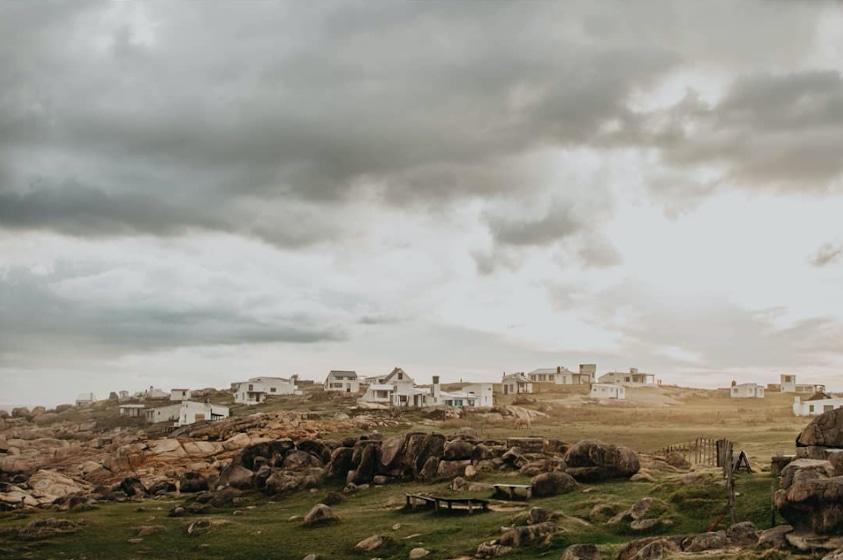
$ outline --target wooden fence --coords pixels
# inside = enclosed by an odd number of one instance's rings
[[[683,456],[691,465],[697,465],[717,467],[721,466],[721,450],[728,444],[732,444],[728,440],[703,437],[699,437],[690,442],[674,444],[665,447],[655,452],[655,456],[665,457],[670,453],[677,453]]]

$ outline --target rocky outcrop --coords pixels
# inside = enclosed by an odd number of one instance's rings
[[[836,409],[824,413],[813,419],[802,431],[796,439],[796,443],[797,447],[806,447],[815,446],[835,448],[843,448],[843,409]]]
[[[835,476],[834,466],[828,461],[805,459],[799,459],[790,463],[783,469],[779,487],[774,496],[775,505],[783,517],[797,530],[808,531],[821,535],[838,534],[843,533],[843,476]]]
[[[594,440],[583,440],[573,445],[565,454],[564,459],[567,466],[566,471],[577,480],[589,482],[617,478],[629,478],[640,470],[640,464],[637,454],[629,448],[607,444]]]
[[[33,495],[53,501],[59,498],[74,494],[88,493],[93,489],[89,484],[72,479],[55,471],[49,470],[39,470],[29,478],[28,485],[31,490]]]

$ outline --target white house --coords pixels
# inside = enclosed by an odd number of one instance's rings
[[[593,382],[596,371],[596,364],[580,364],[578,372],[574,372],[562,366],[558,366],[555,368],[540,368],[532,371],[526,374],[530,382],[537,383],[550,383],[566,385],[570,385],[589,384]]]
[[[591,398],[600,399],[625,400],[625,388],[623,385],[615,383],[593,383],[591,387],[589,395]]]
[[[466,386],[463,391],[468,394],[478,397],[474,406],[482,408],[490,408],[494,406],[494,402],[493,383],[474,383]]]
[[[133,417],[145,417],[145,408],[146,408],[144,404],[120,404],[119,407],[119,412],[120,416]]]
[[[179,388],[175,388],[170,390],[170,397],[169,397],[171,401],[184,401],[189,399],[191,395],[190,389]]]
[[[126,390],[120,390],[118,393],[118,400],[120,401],[124,401],[130,399],[130,395],[128,391]]]
[[[265,402],[267,396],[300,394],[296,384],[297,376],[293,375],[289,379],[277,377],[255,377],[243,382],[236,382],[231,385],[235,389],[234,396],[235,402],[250,405],[257,404]]]
[[[524,394],[533,393],[533,387],[532,383],[522,371],[517,373],[507,374],[504,373],[501,382],[503,394]]]
[[[743,383],[741,384],[733,384],[730,389],[730,398],[765,398],[765,387],[755,383]]]
[[[604,384],[646,385],[651,385],[655,384],[655,375],[647,373],[641,372],[636,368],[630,368],[629,372],[609,372],[599,377],[599,383]]]
[[[533,383],[556,383],[556,376],[561,374],[562,367],[557,367],[555,368],[538,368],[526,374],[527,378]],[[565,372],[572,373],[570,372],[564,367]]]
[[[793,410],[794,415],[799,416],[817,416],[834,409],[843,408],[843,398],[839,397],[835,397],[825,394],[817,394],[803,401],[800,396],[794,397]]]
[[[77,396],[76,401],[75,400],[77,406],[85,406],[90,404],[96,401],[96,396],[92,393],[82,393]]]
[[[146,408],[144,414],[145,414],[146,422],[150,423],[169,422],[176,422],[179,418],[181,408],[181,404],[172,404],[167,406],[151,408]]]
[[[151,386],[143,392],[143,397],[146,399],[165,399],[169,397],[169,394],[161,389]]]
[[[780,391],[786,393],[796,393],[813,395],[817,393],[823,393],[827,390],[824,384],[801,384],[797,383],[797,376],[794,374],[780,374]]]
[[[360,389],[360,383],[356,372],[349,370],[331,370],[328,375],[324,384],[324,390],[327,391],[353,393],[357,393]]]
[[[176,426],[184,426],[203,421],[215,421],[229,417],[229,408],[224,406],[215,404],[191,401],[183,401],[179,406],[180,409]]]
[[[381,378],[374,379],[368,386],[363,396],[358,401],[362,403],[370,403],[383,404],[396,407],[419,407],[430,406],[437,402],[439,389],[438,377],[434,377],[434,384],[429,388],[417,387],[411,377],[399,367],[395,367],[389,374]]]

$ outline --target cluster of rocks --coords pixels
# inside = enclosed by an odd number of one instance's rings
[[[797,457],[781,468],[779,487],[774,496],[774,502],[779,512],[798,532],[822,535],[838,535],[843,533],[843,409],[837,409],[818,416],[797,437]]]
[[[243,449],[219,475],[218,487],[228,486],[242,490],[259,489],[268,494],[282,494],[302,488],[311,488],[319,485],[326,478],[342,480],[347,484],[346,491],[350,492],[362,485],[387,483],[398,480],[417,480],[428,481],[473,478],[479,473],[508,469],[517,469],[526,474],[532,474],[533,493],[537,496],[554,495],[572,490],[576,485],[575,479],[588,481],[631,476],[639,469],[638,457],[631,450],[593,441],[582,441],[570,447],[560,441],[541,438],[511,438],[505,441],[481,441],[470,433],[447,437],[443,434],[414,432],[390,437],[362,436],[337,442],[309,439],[297,441],[282,439],[254,444]]]

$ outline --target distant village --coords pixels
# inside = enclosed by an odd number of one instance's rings
[[[597,377],[597,364],[580,364],[574,372],[563,366],[536,369],[530,372],[503,373],[500,383],[482,382],[459,383],[458,390],[443,390],[439,375],[432,376],[432,384],[420,385],[399,366],[385,375],[362,377],[353,370],[330,370],[320,388],[326,392],[357,395],[357,405],[362,408],[421,408],[436,407],[489,409],[495,405],[495,395],[529,395],[549,385],[587,386],[587,396],[595,401],[626,401],[628,388],[660,386],[662,382],[653,375],[631,367],[628,371],[609,371]],[[173,427],[180,427],[203,421],[216,421],[230,416],[230,407],[211,403],[207,393],[215,390],[203,389],[173,388],[168,392],[151,386],[145,390],[131,394],[124,390],[111,394],[108,399],[119,401],[120,416],[141,418],[149,423],[167,422]],[[827,411],[843,407],[843,398],[829,394],[823,384],[799,384],[795,374],[781,374],[779,383],[765,385],[733,382],[728,390],[729,396],[735,399],[764,399],[769,392],[794,394],[792,409],[795,416],[815,416]],[[288,378],[264,376],[231,383],[229,390],[236,404],[258,405],[275,396],[302,395],[300,384],[314,385],[312,381],[300,381],[296,374]],[[92,404],[98,399],[92,392],[78,395],[76,405],[82,407]]]

